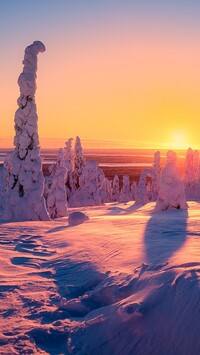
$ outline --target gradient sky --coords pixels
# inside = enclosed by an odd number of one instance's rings
[[[188,0],[151,0],[89,0],[36,0],[32,1],[18,0],[0,0],[0,46],[1,50],[0,73],[0,146],[11,146],[14,133],[14,114],[17,108],[16,101],[19,95],[17,79],[22,69],[22,63],[25,47],[35,40],[40,40],[46,45],[46,52],[39,55],[37,87],[38,86],[36,99],[39,119],[39,134],[42,147],[55,146],[63,146],[66,139],[78,135],[84,140],[99,141],[97,146],[126,147],[186,148],[190,146],[200,149],[200,1]]]

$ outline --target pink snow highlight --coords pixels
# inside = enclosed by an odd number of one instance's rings
[[[67,225],[67,219],[63,218],[55,222],[49,221],[1,223],[0,250],[1,265],[0,270],[0,294],[1,298],[0,309],[0,350],[2,355],[30,353],[37,354],[75,354],[84,352],[90,354],[176,354],[198,354],[200,345],[199,333],[200,323],[199,315],[200,305],[199,267],[200,263],[198,232],[200,228],[199,203],[191,203],[188,212],[183,210],[172,210],[165,213],[154,213],[155,204],[151,203],[131,212],[131,204],[113,204],[83,208],[81,212],[90,218],[87,222],[75,226]],[[77,209],[71,209],[69,213],[77,213]]]
[[[36,41],[26,48],[23,63],[23,70],[18,79],[20,91],[20,96],[17,101],[19,107],[15,114],[15,134],[14,141],[15,149],[7,158],[5,163],[6,173],[6,189],[3,215],[3,219],[8,220],[48,220],[49,218],[46,208],[43,195],[44,191],[44,179],[42,171],[42,163],[40,155],[39,140],[37,123],[38,119],[35,100],[37,63],[37,55],[41,52],[45,52],[45,47],[41,41]]]

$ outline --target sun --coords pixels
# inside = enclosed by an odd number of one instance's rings
[[[181,131],[174,131],[171,136],[171,144],[172,148],[177,149],[183,149],[187,148],[188,144],[187,146],[187,137],[185,132]]]

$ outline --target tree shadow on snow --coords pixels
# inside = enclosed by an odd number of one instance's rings
[[[147,224],[145,232],[144,241],[147,262],[153,264],[161,263],[164,262],[173,255],[176,251],[182,247],[186,240],[186,231],[188,214],[187,210],[172,210],[174,211],[154,212],[152,216]]]

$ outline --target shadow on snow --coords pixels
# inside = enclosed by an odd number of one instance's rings
[[[146,227],[144,239],[144,243],[146,254],[147,262],[152,264],[165,262],[169,258],[178,250],[183,246],[186,240],[186,236],[187,234],[186,230],[188,214],[187,210],[179,210],[175,211],[154,212]]]

